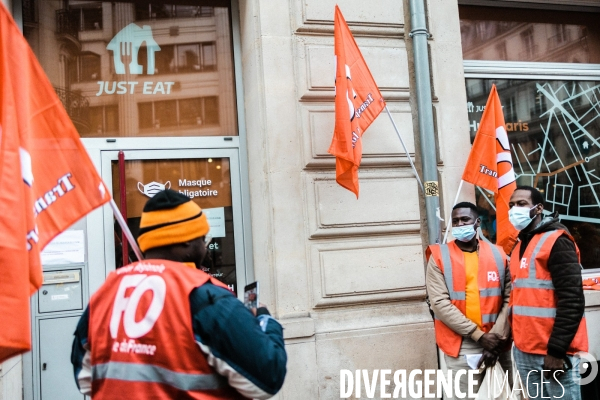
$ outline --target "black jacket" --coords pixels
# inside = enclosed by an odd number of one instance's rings
[[[547,264],[555,288],[556,304],[556,314],[554,326],[548,344],[548,355],[563,359],[577,331],[585,310],[585,301],[582,284],[581,267],[575,249],[575,244],[564,234],[557,239],[551,251]],[[519,260],[521,259],[527,246],[534,235],[557,229],[569,230],[560,223],[556,213],[551,216],[544,218],[539,226],[526,234],[521,232],[518,239],[522,242],[520,249]]]

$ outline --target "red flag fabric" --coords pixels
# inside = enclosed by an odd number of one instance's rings
[[[0,4],[0,211],[0,314],[4,322],[0,334],[0,362],[30,349],[31,345],[29,296],[42,285],[40,252],[55,236],[92,210],[111,199],[80,140],[77,132],[45,74],[21,33],[4,6]]]
[[[360,51],[340,10],[336,4],[335,10],[334,29],[334,49],[336,58],[335,105],[335,127],[332,141],[328,152],[336,157],[336,180],[340,185],[354,193],[358,197],[359,193],[358,170],[362,156],[362,143],[361,138],[365,131],[385,107],[385,103]]]
[[[462,179],[473,184],[487,189],[495,193],[496,211],[496,244],[502,247],[507,254],[511,251],[516,241],[518,232],[508,220],[508,204],[510,197],[516,188],[516,182],[508,138],[501,104],[495,84],[493,85],[464,171]]]

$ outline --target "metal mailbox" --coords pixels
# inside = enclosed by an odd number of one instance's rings
[[[68,270],[44,272],[44,281],[43,285],[39,291],[38,299],[39,313],[75,310],[79,310],[83,309],[81,270],[76,268],[75,270]]]

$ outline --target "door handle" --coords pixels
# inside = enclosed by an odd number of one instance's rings
[[[42,371],[45,371],[47,368],[47,363],[43,363],[42,366]]]

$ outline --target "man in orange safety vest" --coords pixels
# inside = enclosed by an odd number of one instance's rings
[[[482,365],[491,366],[499,359],[504,369],[510,369],[510,355],[506,348],[510,330],[507,320],[508,303],[510,291],[510,277],[507,270],[507,258],[502,248],[477,238],[477,230],[481,223],[476,205],[468,202],[462,202],[455,205],[452,211],[452,233],[455,239],[449,243],[432,245],[427,250],[428,259],[426,285],[431,307],[435,317],[435,332],[437,344],[444,354],[447,367],[451,370],[468,370]],[[460,388],[463,393],[467,393],[467,374],[463,374],[460,383]],[[483,372],[475,375],[478,380],[477,388],[483,379]],[[481,355],[478,361],[468,363],[467,356],[470,360],[477,359],[477,355]]]

